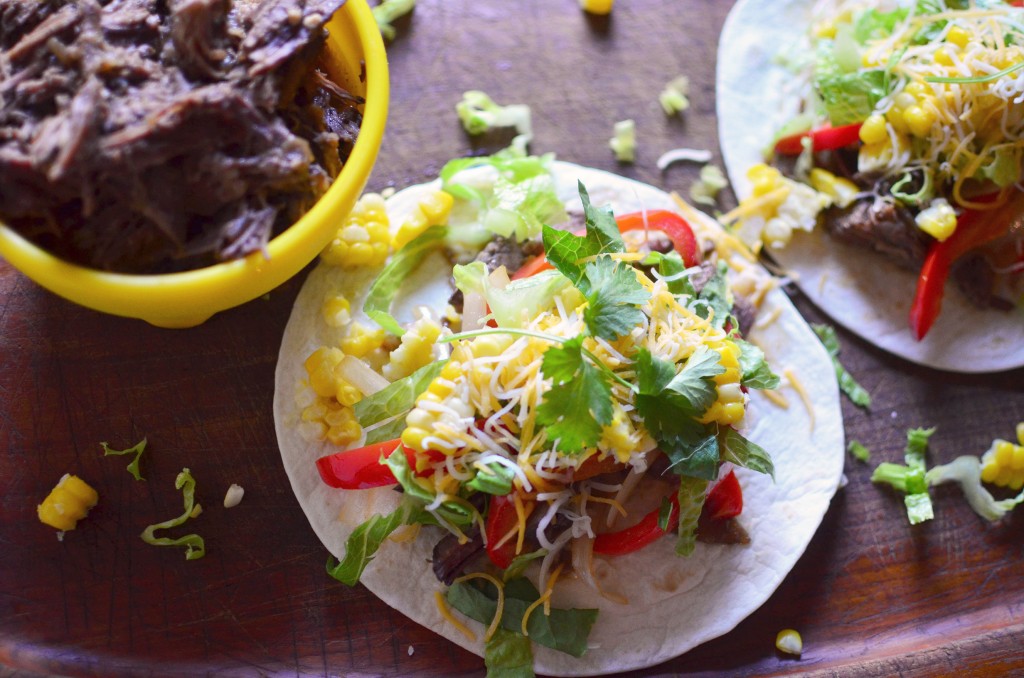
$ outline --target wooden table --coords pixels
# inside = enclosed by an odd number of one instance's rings
[[[323,573],[327,554],[305,522],[279,460],[271,411],[276,350],[302,275],[269,295],[188,330],[166,330],[81,309],[44,291],[0,261],[0,664],[0,674],[146,675],[255,674],[479,675],[482,661],[391,610],[361,587],[348,589]],[[990,526],[971,512],[955,487],[935,490],[936,520],[911,529],[897,496],[868,482],[874,462],[900,460],[907,427],[937,425],[931,456],[937,462],[986,450],[993,437],[1011,438],[1024,413],[1024,370],[989,377],[951,375],[911,366],[841,331],[844,362],[875,397],[870,413],[843,402],[847,435],[873,448],[872,465],[847,459],[848,484],[837,496],[809,550],[767,603],[730,633],[648,673],[747,675],[809,671],[869,676],[1006,672],[1023,667],[1024,617],[1024,514]],[[697,174],[697,166],[678,165],[661,174],[654,165],[660,153],[679,146],[717,150],[713,86],[717,36],[731,4],[720,0],[619,0],[609,22],[583,15],[574,0],[422,0],[390,46],[393,95],[388,133],[369,187],[376,190],[432,179],[446,160],[475,150],[453,113],[462,91],[481,88],[501,103],[530,103],[536,135],[531,149],[685,192]],[[149,547],[138,538],[144,526],[179,514],[182,500],[172,483],[182,466],[192,469],[205,513],[192,524],[206,538],[208,554],[188,563],[180,550]],[[84,522],[61,542],[35,518],[35,507],[65,471],[78,474],[97,487],[102,501]],[[666,118],[655,100],[663,84],[680,73],[691,77],[693,106],[681,117]],[[617,165],[607,145],[615,120],[636,119],[639,148],[635,165]],[[100,441],[125,448],[146,435],[151,445],[141,465],[147,481],[137,483],[124,469],[127,459],[101,456]],[[785,626],[802,630],[806,650],[799,661],[775,653],[774,634]],[[225,510],[220,501],[231,482],[246,487],[239,507]],[[814,321],[823,317],[797,296],[798,306]]]

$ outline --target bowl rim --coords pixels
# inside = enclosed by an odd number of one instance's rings
[[[322,229],[331,210],[354,194],[353,202],[362,191],[376,161],[386,124],[390,86],[386,50],[377,24],[366,0],[347,0],[337,11],[346,13],[361,48],[365,88],[362,123],[353,148],[341,171],[324,194],[295,222],[268,242],[264,252],[254,252],[242,258],[178,272],[149,274],[104,271],[68,261],[48,252],[0,221],[0,257],[44,288],[84,306],[116,315],[138,317],[157,325],[186,326],[198,324],[214,314],[263,295],[297,273],[317,255],[325,243],[313,247],[305,242],[309,235]],[[145,307],[131,305],[140,292],[146,292]],[[201,298],[217,294],[216,303]]]

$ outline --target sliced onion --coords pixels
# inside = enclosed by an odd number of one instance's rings
[[[351,384],[366,396],[374,394],[389,385],[390,381],[375,371],[366,363],[360,359],[347,354],[340,362],[336,368],[336,374]]]
[[[469,292],[464,295],[462,319],[462,331],[470,331],[480,329],[484,326],[484,317],[487,312],[487,305],[485,297],[480,292]]]
[[[574,539],[571,546],[571,558],[572,566],[577,575],[584,584],[598,591],[601,591],[594,577],[592,562],[594,537],[587,537],[585,536]]]
[[[623,481],[620,488],[613,499],[621,506],[624,505],[646,471],[638,471],[634,467]],[[609,506],[606,524],[609,528],[613,527],[620,514],[615,510],[614,506]]]

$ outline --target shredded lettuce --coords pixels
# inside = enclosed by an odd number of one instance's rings
[[[887,484],[906,494],[904,500],[910,525],[914,525],[932,519],[934,515],[926,478],[926,463],[925,458],[929,438],[935,432],[934,428],[918,428],[908,430],[905,452],[905,465],[884,462],[876,468],[871,477],[872,483]]]
[[[814,85],[824,111],[832,125],[837,126],[851,124],[865,120],[872,112],[876,104],[886,93],[885,84],[887,72],[883,69],[862,69],[850,71],[844,70],[837,60],[829,41],[824,41],[818,46]]]
[[[326,568],[328,575],[349,586],[354,586],[358,583],[362,573],[375,555],[383,541],[401,526],[411,523],[419,511],[410,501],[404,500],[392,513],[385,515],[375,515],[360,525],[351,533],[346,541],[344,558],[340,561],[336,561],[333,555],[329,557]]]
[[[99,443],[104,451],[104,456],[119,456],[123,455],[134,454],[134,458],[125,469],[137,480],[145,480],[141,475],[139,465],[141,456],[146,448],[148,442],[148,438],[143,438],[139,443],[125,450],[115,450],[109,447],[107,442]]]
[[[860,385],[846,369],[839,360],[840,346],[837,334],[832,326],[821,323],[811,323],[812,328],[830,355],[841,391],[856,405],[866,409],[870,407],[871,399],[869,392]]]
[[[678,76],[666,84],[659,95],[659,102],[663,109],[666,115],[674,115],[686,110],[689,108],[690,104],[688,97],[689,91],[689,79],[685,76]]]
[[[533,137],[530,106],[522,104],[499,105],[484,92],[476,90],[463,92],[463,98],[456,106],[456,112],[466,132],[471,135],[479,135],[496,128],[514,127],[518,133],[511,143],[511,147],[520,155],[525,155],[528,145]]]
[[[416,0],[383,0],[380,4],[372,8],[372,13],[382,35],[387,40],[394,40],[396,33],[395,29],[392,25],[393,22],[412,11],[416,4]]]
[[[456,265],[453,270],[456,287],[464,293],[482,293],[488,304],[492,316],[499,327],[525,328],[530,321],[544,311],[553,308],[555,296],[570,294],[578,303],[583,299],[577,294],[573,294],[569,281],[556,271],[543,271],[527,278],[511,281],[505,288],[499,289],[491,285],[484,262],[475,262],[465,265]]]
[[[706,492],[709,481],[684,475],[680,479],[680,486],[677,495],[680,511],[676,545],[675,550],[677,554],[685,557],[693,554],[696,544],[696,534],[699,517],[706,498]]]
[[[621,163],[631,163],[635,161],[636,143],[636,133],[634,120],[627,119],[614,123],[613,130],[614,136],[609,141],[609,147],[613,150],[616,160]]]
[[[177,476],[175,482],[175,488],[181,490],[183,494],[184,512],[181,516],[160,523],[149,525],[140,535],[141,539],[148,544],[158,546],[186,546],[185,560],[193,560],[201,558],[205,555],[205,544],[203,538],[196,534],[189,534],[176,539],[155,537],[156,530],[168,529],[179,526],[191,518],[197,517],[201,511],[201,506],[194,501],[195,481],[188,468],[184,468]]]
[[[478,221],[487,232],[522,241],[539,235],[543,224],[561,223],[567,219],[564,207],[556,192],[550,165],[554,157],[550,154],[542,156],[525,156],[506,150],[487,157],[462,158],[449,161],[441,170],[442,189],[455,197],[475,204],[479,211]],[[495,170],[494,182],[478,185],[458,181],[459,173],[467,169],[488,166]]]
[[[369,290],[363,309],[366,314],[383,328],[392,334],[399,337],[404,333],[404,329],[390,313],[391,305],[406,278],[415,270],[429,253],[441,246],[447,234],[447,228],[443,226],[435,226],[428,229],[395,253],[388,263],[373,282]]]
[[[690,186],[689,194],[692,201],[701,204],[712,206],[716,204],[717,194],[729,184],[721,169],[714,164],[706,164],[700,170],[699,179]]]
[[[403,448],[400,444],[384,461],[392,472],[407,497],[419,501],[425,506],[433,503],[436,498],[435,492],[427,488],[417,480],[410,466]],[[474,512],[466,505],[452,501],[445,501],[431,511],[438,518],[456,526],[466,526],[472,524],[474,517]],[[416,522],[428,522],[427,517],[421,515]]]
[[[533,653],[530,639],[512,631],[498,627],[492,637],[485,642],[484,657],[488,678],[533,678],[535,674],[533,668]]]
[[[741,351],[739,361],[741,372],[741,382],[743,386],[763,390],[775,389],[779,386],[780,380],[778,376],[772,372],[763,351],[757,346],[737,337],[731,338]]]
[[[408,376],[393,382],[383,389],[362,399],[352,407],[356,418],[364,430],[380,422],[392,419],[390,423],[374,428],[368,432],[365,441],[366,445],[398,438],[405,427],[405,415],[414,407],[417,396],[424,392],[436,376],[440,373],[447,361],[442,360],[433,362],[417,370]]]
[[[847,447],[848,452],[857,459],[862,462],[866,462],[870,461],[871,451],[864,445],[856,440],[850,440]]]

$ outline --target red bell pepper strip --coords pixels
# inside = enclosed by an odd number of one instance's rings
[[[709,492],[702,510],[710,518],[714,520],[724,520],[736,517],[742,512],[743,504],[742,490],[734,471],[730,470],[728,474],[717,483]]]
[[[678,526],[679,508],[677,495],[673,494],[670,498],[671,506],[667,529],[662,529],[659,523],[660,507],[650,512],[637,524],[619,531],[601,534],[596,537],[593,546],[593,552],[608,555],[624,555],[638,550],[648,545],[668,533],[674,532]]]
[[[775,152],[781,155],[798,155],[803,152],[803,138],[810,137],[813,151],[822,151],[839,149],[857,143],[859,139],[859,132],[863,123],[856,123],[837,127],[828,125],[812,130],[783,137],[776,142]]]
[[[1011,225],[1024,211],[1024,193],[1015,190],[1013,195],[1005,203],[991,210],[965,210],[959,217],[953,234],[945,240],[932,243],[920,272],[910,313],[910,327],[916,339],[920,341],[928,332],[940,313],[945,284],[948,278],[952,264],[963,255],[1005,234]]]
[[[486,550],[489,558],[496,566],[502,569],[508,568],[515,556],[516,538],[510,538],[502,544],[498,544],[504,536],[511,532],[518,522],[514,501],[509,494],[502,496],[492,496],[485,525],[485,533],[487,544]]]
[[[650,210],[631,213],[616,217],[616,222],[621,233],[637,230],[661,231],[667,236],[687,267],[697,266],[700,262],[700,258],[697,241],[692,229],[683,217],[669,210]],[[512,275],[512,280],[526,278],[552,267],[544,255],[540,254],[529,261]],[[583,235],[586,231],[575,231],[575,235]]]
[[[350,450],[342,451],[317,459],[316,465],[322,479],[329,486],[342,489],[366,489],[394,485],[397,481],[389,467],[380,461],[382,457],[388,457],[401,443],[400,438]],[[407,448],[402,448],[412,469],[416,469],[416,452]],[[438,452],[428,451],[427,456],[433,461],[440,461],[444,455]],[[431,473],[429,469],[416,474],[421,476]]]

